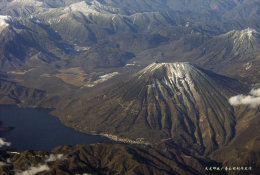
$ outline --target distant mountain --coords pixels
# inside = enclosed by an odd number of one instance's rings
[[[227,33],[213,37],[214,38],[209,39],[197,49],[192,50],[190,55],[186,56],[193,59],[186,58],[189,60],[199,65],[204,66],[217,72],[231,76],[237,76],[246,77],[256,82],[260,80],[258,73],[260,70],[260,33],[253,29],[249,28],[242,30],[233,30]]]
[[[98,1],[92,1],[88,2],[82,1],[80,2],[72,4],[63,8],[58,8],[50,9],[43,13],[35,15],[52,26],[64,39],[77,44],[88,46],[98,43],[99,41],[110,40],[118,40],[118,42],[125,42],[134,38],[139,38],[141,33],[145,35],[149,34],[152,31],[162,29],[175,23],[171,20],[169,16],[162,14],[158,12],[144,12],[128,14],[128,12],[121,8],[116,8],[108,4],[104,4]]]
[[[147,1],[125,1],[123,2],[115,0],[111,1],[104,1],[90,0],[88,1],[73,1],[74,3],[68,4],[65,6],[55,6],[55,8],[46,8],[32,15],[34,15],[42,19],[47,23],[50,23],[52,27],[60,33],[65,39],[76,42],[79,44],[91,44],[96,43],[102,38],[103,40],[112,35],[120,36],[121,39],[126,37],[128,34],[129,38],[141,37],[135,34],[140,34],[157,33],[161,31],[169,30],[169,27],[176,26],[184,26],[188,23],[195,31],[199,31],[204,33],[219,34],[234,29],[240,29],[247,26],[256,27],[260,27],[254,25],[245,23],[243,20],[250,20],[251,16],[243,16],[242,19],[238,18],[235,22],[229,20],[225,18],[225,14],[233,10],[236,12],[237,7],[250,8],[255,8],[258,6],[251,5],[258,3],[255,1],[245,2],[231,1],[198,1],[192,1],[184,2],[179,0],[162,2],[157,0]],[[255,14],[252,19],[257,19]],[[256,13],[254,10],[252,13]]]
[[[256,0],[250,1],[226,1],[218,0],[213,2],[208,0],[190,1],[183,2],[179,0],[169,1],[159,1],[155,0],[149,1],[126,1],[122,2],[117,0],[108,1],[92,0],[81,1],[77,0],[72,0],[68,1],[60,0],[31,1],[27,0],[22,1],[16,0],[11,1],[2,1],[0,8],[0,14],[12,16],[16,16],[18,21],[28,21],[22,24],[24,27],[25,37],[19,35],[24,40],[25,46],[19,46],[17,50],[2,51],[9,53],[8,59],[14,60],[9,67],[25,64],[20,60],[27,59],[40,50],[40,54],[39,59],[34,57],[30,66],[42,61],[48,64],[65,57],[70,60],[58,64],[70,66],[84,62],[85,58],[91,51],[81,50],[82,54],[76,57],[76,61],[74,62],[74,56],[61,54],[60,52],[75,53],[78,49],[75,47],[86,48],[94,47],[104,51],[105,55],[109,54],[106,50],[114,50],[113,45],[117,47],[119,52],[129,55],[128,53],[140,59],[148,60],[148,64],[154,61],[146,55],[152,55],[162,53],[160,57],[177,58],[171,61],[180,61],[184,54],[178,51],[184,48],[183,52],[187,52],[195,48],[200,48],[200,50],[193,51],[185,60],[196,63],[195,57],[203,57],[197,59],[201,66],[208,66],[205,68],[213,68],[206,62],[216,55],[206,54],[207,58],[204,59],[204,52],[222,53],[225,51],[219,49],[225,45],[225,49],[232,46],[226,46],[223,42],[223,37],[229,38],[229,36],[216,37],[219,44],[214,45],[216,39],[210,40],[201,46],[202,42],[205,38],[214,36],[225,33],[232,30],[241,30],[247,27],[255,28],[255,31],[259,30],[258,22],[254,22],[257,18],[258,3]],[[93,67],[104,67],[105,58],[99,54],[93,54],[95,62],[91,61],[87,63]],[[129,56],[123,57],[121,62],[116,55],[116,59],[110,60],[110,67],[124,66],[129,59]],[[28,44],[41,47],[43,43],[47,49],[43,48],[33,48],[34,52],[30,54],[23,52],[32,49]],[[255,64],[247,59],[241,66],[248,64]],[[246,15],[244,11],[248,11],[251,9],[250,15]],[[3,42],[3,47],[7,47],[8,43]],[[59,53],[48,52],[51,50],[59,51]],[[7,67],[7,61],[1,62]],[[64,44],[53,44],[57,41]],[[228,16],[233,16],[232,20],[228,19]],[[217,68],[212,70],[220,72]],[[25,28],[31,30],[25,32]],[[14,43],[20,43],[14,39]],[[165,62],[169,60],[162,58]],[[111,44],[112,48],[107,49]],[[17,36],[17,32],[12,35]],[[251,50],[246,51],[250,54]],[[209,48],[205,46],[214,46]],[[38,31],[34,33],[30,31]],[[235,48],[233,52],[237,52]],[[13,53],[17,55],[9,55]]]
[[[105,133],[125,137],[131,139],[142,138],[151,143],[158,143],[168,139],[187,148],[192,148],[200,153],[213,151],[220,146],[228,143],[234,136],[236,119],[233,108],[229,104],[228,99],[231,95],[244,91],[243,87],[238,81],[222,76],[213,73],[194,66],[189,63],[176,62],[178,63],[153,63],[133,76],[128,80],[108,88],[101,94],[96,97],[88,99],[81,99],[79,104],[76,102],[66,109],[66,114],[61,114],[63,121],[69,125],[78,126],[82,131],[89,132]],[[75,111],[75,109],[80,109],[79,111]],[[68,118],[65,116],[74,116]],[[84,108],[80,108],[83,104]]]
[[[186,35],[179,35],[180,37],[175,40],[172,40],[157,47],[145,50],[136,54],[136,61],[147,63],[149,59],[151,62],[156,60],[169,62],[180,61],[187,61],[199,66],[220,74],[242,79],[246,81],[255,83],[259,82],[260,78],[259,72],[260,70],[260,36],[258,31],[252,28],[248,28],[241,30],[232,30],[226,33],[218,35],[208,35],[200,33],[192,33],[188,26],[184,31]]]
[[[253,53],[258,52],[259,54],[260,50],[260,33],[253,29],[249,28],[239,31],[232,31],[224,35],[223,34],[223,38],[227,38],[230,37],[233,42],[233,48],[232,50],[234,54],[235,52],[235,56],[238,55]]]
[[[0,64],[1,70],[8,70],[23,67],[29,67],[37,66],[50,63],[59,60],[62,58],[66,58],[66,56],[71,54],[68,48],[73,47],[61,40],[60,36],[52,29],[47,25],[43,23],[38,19],[34,17],[27,19],[19,19],[9,16],[5,16],[1,15],[0,18],[1,29],[0,32],[0,43],[1,41],[0,50],[1,57],[0,60]]]
[[[43,6],[43,4],[41,1],[33,0],[11,0],[13,1],[5,0],[1,0],[0,7],[0,13],[2,14],[19,17],[20,16],[26,16],[31,14],[41,9],[39,8]]]
[[[193,27],[195,31],[198,30],[209,33],[219,33],[228,31],[234,28],[239,29],[249,26],[256,28],[260,28],[254,21],[258,19],[257,13],[259,6],[258,0],[248,1],[224,1],[220,0],[214,1],[206,0],[193,1],[189,0],[184,2],[180,0],[167,0],[162,2],[157,0],[141,1],[123,1],[114,0],[110,1],[104,0],[84,0],[86,1],[74,0],[67,1],[61,0],[46,0],[42,1],[32,0],[34,1],[25,0],[21,1],[17,0],[11,1],[3,1],[0,6],[0,14],[26,18],[32,16],[36,16],[43,20],[46,24],[49,23],[65,38],[71,41],[76,41],[81,44],[91,44],[96,43],[98,39],[118,32],[124,34],[127,32],[137,32],[145,30],[146,32],[153,31],[157,31],[168,28],[173,25],[185,26],[188,22]],[[250,11],[248,16],[246,11]],[[232,20],[228,19],[232,17]]]
[[[251,58],[242,58],[245,57],[255,57],[259,57],[260,53],[260,33],[253,29],[249,28],[248,28],[243,30],[237,31],[239,30],[233,30],[227,33],[214,37],[207,42],[201,47],[202,49],[203,54],[208,56],[207,57],[209,58],[208,62],[212,61],[212,64],[221,61],[226,61],[226,62],[231,60],[235,61],[239,61],[238,60],[234,60],[234,58],[240,59],[244,59],[248,60]],[[222,60],[220,60],[220,54],[222,58]],[[213,53],[215,58],[213,60]],[[212,54],[212,58],[211,60],[211,56]],[[258,59],[260,58],[256,58],[254,59]]]

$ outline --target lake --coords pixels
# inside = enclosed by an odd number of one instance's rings
[[[2,122],[2,126],[10,126],[14,128],[10,131],[0,131],[0,137],[6,139],[4,140],[11,143],[10,148],[16,151],[21,151],[29,149],[32,150],[50,150],[57,146],[64,145],[73,145],[85,143],[105,142],[103,141],[112,142],[114,141],[102,136],[85,134],[77,131],[62,124],[59,119],[47,113],[51,111],[45,109],[35,108],[20,108],[14,105],[0,105],[0,121]]]

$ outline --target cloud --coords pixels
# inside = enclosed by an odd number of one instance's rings
[[[53,154],[48,155],[50,156],[44,161],[47,162],[53,162],[57,160],[62,158],[63,154],[55,154],[57,155]]]
[[[39,165],[34,167],[31,167],[27,170],[20,172],[19,172],[14,175],[34,175],[38,173],[43,171],[47,171],[51,169],[46,165],[44,163],[43,165]]]
[[[259,106],[260,106],[260,88],[256,89],[252,89],[249,93],[249,95],[245,95],[239,94],[241,95],[234,96],[229,99],[229,103],[234,106],[243,105],[248,105],[253,108],[255,108]]]
[[[5,162],[0,161],[0,166],[3,166],[7,165]]]
[[[34,175],[41,172],[50,170],[50,169],[47,164],[39,164],[35,166],[33,166],[24,171],[20,171],[15,174],[16,175]],[[52,162],[62,158],[63,156],[63,154],[51,154],[45,159],[45,163]]]
[[[260,88],[256,89],[252,89],[250,92],[251,95],[255,96],[260,97]]]
[[[0,148],[4,146],[10,146],[12,144],[10,142],[6,142],[3,138],[0,138]]]

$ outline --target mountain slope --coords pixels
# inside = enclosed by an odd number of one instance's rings
[[[62,8],[57,8],[51,9],[43,13],[35,15],[47,23],[48,23],[65,39],[71,42],[74,42],[81,45],[85,45],[89,46],[97,43],[104,40],[110,39],[114,39],[122,41],[129,39],[138,37],[137,33],[145,33],[142,31],[148,32],[153,31],[154,27],[157,30],[167,26],[171,26],[173,23],[169,16],[160,14],[159,12],[152,12],[130,13],[130,14],[121,8],[116,8],[108,4],[104,4],[100,2],[96,1],[87,2],[83,1],[82,2],[74,3],[69,6]]]
[[[227,33],[213,37],[214,38],[209,39],[197,49],[193,50],[188,57],[192,57],[190,56],[193,55],[193,62],[199,65],[204,66],[216,72],[220,72],[227,75],[231,76],[235,76],[246,77],[251,80],[257,82],[259,81],[260,61],[260,33],[255,30],[251,28],[248,28],[243,30],[233,30]]]
[[[212,61],[212,64],[216,63],[219,61],[225,61],[227,62],[233,60],[236,56],[236,61],[243,61],[243,59],[246,59],[245,57],[251,57],[247,59],[247,60],[251,59],[255,57],[259,57],[260,53],[260,33],[253,29],[249,28],[242,30],[233,30],[225,34],[214,37],[203,45],[201,48],[203,48],[203,54],[207,55],[208,59],[208,62]],[[222,60],[220,60],[221,58],[220,57],[222,56]],[[260,58],[256,58],[254,59],[258,59]]]
[[[251,113],[251,116],[245,117],[241,120],[238,120],[236,130],[237,131],[236,135],[232,141],[227,145],[226,145],[215,152],[210,156],[213,159],[219,162],[221,162],[225,165],[232,165],[247,164],[253,166],[255,171],[258,172],[260,171],[260,153],[259,149],[260,145],[260,138],[259,131],[258,127],[260,123],[260,109],[259,107],[256,111]],[[242,126],[242,129],[237,129]]]
[[[87,144],[72,146],[61,146],[54,149],[49,153],[41,151],[25,151],[20,153],[5,151],[1,151],[0,160],[1,161],[0,168],[1,172],[9,174],[13,171],[17,173],[42,172],[39,174],[46,174],[50,175],[59,174],[65,175],[76,174],[91,174],[95,175],[112,174],[157,174],[161,175],[174,174],[182,174],[189,175],[204,174],[204,166],[211,163],[210,161],[200,158],[194,158],[185,153],[173,149],[168,151],[161,151],[147,147],[144,147],[133,145],[115,144],[103,143],[99,143],[95,144]]]
[[[1,71],[24,67],[30,68],[31,67],[47,64],[60,60],[72,55],[73,51],[69,51],[68,47],[73,47],[64,42],[56,32],[49,26],[43,23],[38,19],[34,17],[27,19],[22,19],[16,18],[9,16],[2,16],[1,14],[0,18],[1,18],[0,22],[1,26],[0,31],[0,56],[1,54],[0,62]]]
[[[45,97],[46,93],[46,92],[43,91],[38,89],[23,87],[25,86],[21,86],[14,82],[7,81],[3,79],[0,79],[0,91],[1,89],[0,96],[0,104],[18,104],[22,103],[24,105],[31,105],[35,106],[38,103]]]
[[[78,125],[81,130],[87,132],[91,132],[104,133],[121,136],[131,139],[142,138],[151,143],[159,143],[165,139],[169,139],[178,144],[186,148],[191,147],[197,151],[201,152],[210,152],[218,147],[227,143],[233,138],[236,120],[233,109],[228,102],[228,97],[233,94],[244,91],[240,83],[232,79],[212,73],[196,67],[188,63],[153,63],[126,81],[122,83],[107,89],[104,93],[92,99],[87,100],[81,99],[79,104],[75,99],[61,119],[68,125]]]

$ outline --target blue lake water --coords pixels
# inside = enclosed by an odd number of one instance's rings
[[[13,130],[9,131],[0,132],[0,137],[6,139],[4,140],[13,144],[8,148],[12,148],[16,151],[21,151],[29,149],[32,150],[50,150],[56,146],[65,145],[73,145],[85,143],[92,143],[108,141],[106,142],[111,142],[113,141],[105,137],[94,135],[85,134],[74,130],[74,129],[64,126],[59,120],[48,113],[49,111],[45,109],[25,108],[19,108],[14,105],[0,105],[0,120],[3,126],[10,126],[15,128]]]

